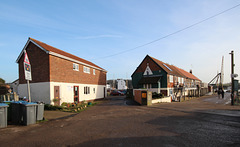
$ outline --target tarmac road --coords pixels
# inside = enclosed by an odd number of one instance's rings
[[[224,98],[222,98],[222,95],[218,96],[219,95],[215,95],[211,97],[204,100],[205,101],[213,103],[217,103],[226,105],[231,104],[231,93],[228,92],[224,94]]]
[[[240,146],[240,107],[227,105],[219,103],[213,103],[208,101],[207,99],[214,99],[215,96],[194,99],[185,102],[163,103],[154,105],[149,107],[145,106],[131,105],[127,105],[127,104],[123,97],[115,96],[117,97],[110,97],[102,103],[86,110],[74,116],[67,118],[50,121],[34,125],[0,129],[0,146],[138,146],[200,146]]]

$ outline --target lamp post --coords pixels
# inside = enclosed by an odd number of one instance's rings
[[[234,75],[233,77],[234,73],[234,52],[232,49],[231,53],[229,53],[231,56],[231,81],[232,85],[231,98],[231,105],[234,105]]]

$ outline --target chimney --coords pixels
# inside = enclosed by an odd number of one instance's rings
[[[192,74],[192,69],[190,69],[190,73]]]

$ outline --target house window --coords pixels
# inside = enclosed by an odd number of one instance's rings
[[[85,88],[84,86],[84,94],[90,94],[90,87],[86,86]]]
[[[145,84],[144,83],[143,88],[150,89],[152,88],[152,84]]]
[[[93,75],[95,75],[95,69],[93,69]]]
[[[173,83],[173,76],[171,75],[169,75],[169,82],[172,83]]]
[[[83,66],[83,69],[84,73],[89,73],[90,75],[90,68],[88,67]]]
[[[95,95],[95,88],[93,88],[93,91]]]
[[[73,70],[75,71],[79,71],[79,65],[74,63],[73,64]]]

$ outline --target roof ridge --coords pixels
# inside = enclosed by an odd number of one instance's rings
[[[92,62],[84,59],[72,54],[57,48],[52,46],[48,44],[33,38],[29,37],[29,39],[33,41],[42,47],[46,50],[52,52],[68,57],[79,61],[84,63],[90,66],[95,66],[93,67],[99,68],[103,70],[105,70]],[[45,47],[43,46],[47,46],[47,48]]]
[[[148,55],[150,58],[151,58],[160,66],[165,70],[164,68],[166,68],[164,67],[163,67],[156,62],[160,62],[164,66],[164,63],[167,67],[166,67],[170,72],[167,72],[171,74],[176,74],[177,72],[177,74],[182,76],[184,77],[188,77],[188,78],[200,80],[201,79],[199,79],[194,75],[188,72],[183,69],[176,66],[172,64],[169,64],[155,58]],[[167,68],[169,66],[170,70],[172,67],[174,71],[171,71]]]
[[[40,42],[48,46],[52,47],[59,50],[61,50],[53,46],[50,45],[46,43],[38,40],[39,40],[29,37],[29,39],[33,40],[33,41],[37,41]],[[62,50],[61,51],[66,52]],[[67,52],[66,53],[67,53]]]

